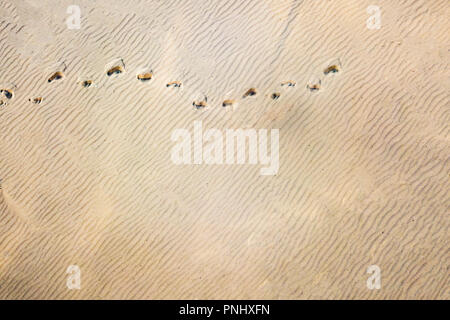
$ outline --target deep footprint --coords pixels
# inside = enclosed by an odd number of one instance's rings
[[[280,95],[280,93],[278,92],[276,92],[272,94],[271,97],[274,101],[275,100],[279,99]]]
[[[141,81],[148,81],[152,79],[153,77],[153,73],[151,70],[150,72],[142,73],[141,73],[137,75],[137,79]]]
[[[0,89],[0,93],[2,94],[9,100],[13,98],[14,94],[13,90],[9,89]]]
[[[107,75],[110,76],[114,75],[115,74],[120,74],[124,72],[124,68],[121,66],[115,66],[111,68],[107,71]]]
[[[257,92],[255,88],[250,88],[243,96],[243,98],[245,98],[249,96],[253,96],[256,95]]]
[[[125,73],[125,64],[122,58],[117,58],[117,59],[110,61],[105,67],[107,76],[110,77],[114,75],[119,75],[123,73]]]
[[[63,78],[64,76],[64,74],[62,72],[58,71],[56,72],[48,78],[48,82],[50,83],[56,80],[59,80]]]
[[[341,63],[340,59],[335,59],[329,63],[327,67],[323,70],[324,75],[327,75],[331,73],[338,73],[341,69]]]
[[[327,75],[331,73],[336,73],[340,71],[340,66],[336,64],[334,64],[329,66],[323,71],[325,75]]]

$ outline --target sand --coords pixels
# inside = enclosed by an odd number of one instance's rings
[[[370,1],[362,0],[147,1],[129,0],[99,1],[77,0],[82,12],[80,29],[67,28],[68,8],[74,1],[0,0],[0,24],[1,90],[0,121],[0,299],[443,299],[449,299],[449,246],[450,64],[449,2],[445,0]],[[279,129],[279,171],[274,175],[260,175],[260,165],[245,164],[177,165],[171,161],[172,131],[181,128],[192,130],[194,121],[201,121],[204,129]],[[68,289],[68,266],[77,265],[81,271],[81,289]],[[381,7],[381,29],[368,29],[369,5]],[[378,265],[381,275],[381,289],[368,289],[370,265]],[[323,73],[331,65],[338,65],[338,72]],[[255,88],[257,94],[243,98],[248,89]]]

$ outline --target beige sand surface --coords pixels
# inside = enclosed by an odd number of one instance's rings
[[[83,299],[88,298],[205,299],[418,298],[449,299],[450,111],[450,4],[448,0],[358,0],[146,1],[140,0],[76,1],[81,9],[81,29],[68,29],[66,21],[72,0],[0,0],[0,89],[13,89],[13,98],[1,97],[0,118],[0,299]],[[171,133],[178,128],[191,129],[195,120],[202,120],[204,128],[279,128],[279,170],[276,176],[261,176],[258,165],[175,165],[171,160]],[[69,290],[66,285],[68,265],[78,265],[81,271],[81,290]],[[369,290],[366,284],[370,264],[381,269],[381,290]],[[381,29],[368,29],[369,5],[381,6]],[[123,59],[124,73],[107,77],[106,71]],[[340,72],[324,76],[323,70],[339,58]],[[208,97],[206,108],[196,110],[191,102]],[[308,90],[308,83],[321,80],[321,88],[315,92]],[[136,75],[153,72],[151,81],[139,81]],[[254,97],[241,98],[250,87],[258,89]],[[57,70],[63,73],[62,80],[47,81]],[[169,81],[181,81],[182,87],[165,87]],[[236,105],[221,107],[225,99],[236,100]],[[92,85],[86,89],[79,83],[91,79]],[[280,86],[291,79],[297,86]],[[278,100],[270,99],[273,92],[281,93]]]

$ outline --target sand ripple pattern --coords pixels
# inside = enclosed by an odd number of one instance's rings
[[[82,29],[70,31],[65,24],[67,2],[0,0],[0,31],[1,83],[16,85],[13,98],[0,111],[0,299],[100,298],[170,299],[252,299],[365,298],[449,299],[449,235],[450,189],[449,4],[448,0],[377,1],[383,12],[381,30],[366,29],[368,1],[343,0],[329,1],[296,0],[202,1],[77,1],[82,9]],[[280,128],[280,170],[275,177],[260,176],[256,166],[176,166],[170,161],[171,133],[175,128],[191,128],[194,120],[202,120],[205,128]],[[382,270],[382,290],[367,290],[367,266],[377,264]],[[82,290],[66,289],[67,266],[79,265],[82,272]],[[239,101],[239,108],[222,108],[224,99],[238,99],[250,87],[258,88],[258,95]],[[118,76],[106,77],[105,65],[122,58],[126,69]],[[339,73],[323,76],[325,66],[338,58],[343,65]],[[314,75],[322,78],[320,91],[312,93],[305,86]],[[151,67],[152,81],[136,81],[136,71]],[[196,111],[191,101],[208,95],[208,108]],[[64,64],[64,77],[51,83],[46,80]],[[183,81],[181,88],[167,88],[165,84],[175,80]],[[286,80],[296,81],[296,87],[279,87]],[[94,84],[86,89],[78,83],[89,79]],[[282,95],[276,102],[269,96],[278,90]],[[39,104],[29,103],[34,97],[44,97]]]

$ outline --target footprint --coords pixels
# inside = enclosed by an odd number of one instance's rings
[[[178,81],[172,81],[168,83],[167,82],[166,87],[174,86],[172,87],[181,87],[182,83]]]
[[[223,107],[232,106],[234,106],[236,102],[234,101],[236,100],[227,99],[229,100],[224,100],[222,104]]]
[[[43,97],[35,97],[37,98],[29,99],[30,103],[31,102],[35,104],[39,104],[43,101]]]
[[[331,73],[336,73],[340,71],[341,69],[341,64],[339,59],[336,60],[329,64],[329,66],[324,69],[323,73],[326,75],[330,74]]]
[[[307,84],[307,88],[312,92],[315,92],[321,89],[321,80],[317,80],[319,81],[311,81]]]
[[[280,96],[280,93],[278,92],[276,92],[272,94],[271,97],[273,100],[277,100]]]
[[[294,81],[288,80],[290,81],[285,81],[281,83],[281,86],[287,86],[292,87],[296,86],[296,82]]]
[[[123,59],[116,59],[116,60],[110,63],[106,66],[107,72],[106,71],[107,76],[117,75],[125,72],[125,65],[123,61]]]
[[[255,88],[251,88],[249,89],[248,89],[246,93],[243,96],[243,98],[245,98],[249,96],[253,96],[256,95],[257,92]]]
[[[193,106],[197,108],[195,109],[201,109],[206,107],[207,105],[207,98],[205,95],[205,99],[200,101],[201,100],[196,100],[193,102]]]
[[[93,81],[91,80],[85,80],[81,82],[82,87],[87,88],[92,86],[93,85]]]
[[[14,96],[14,91],[11,89],[0,89],[0,93],[4,95],[8,100],[12,99]]]
[[[327,75],[330,73],[336,73],[340,71],[340,67],[337,65],[331,65],[324,70],[324,74]]]
[[[58,71],[56,72],[48,78],[48,82],[50,83],[56,80],[59,80],[63,78],[64,76],[64,74],[60,71]]]
[[[66,71],[67,67],[65,63],[66,62],[63,62],[58,65],[60,66],[56,66],[55,69],[59,71],[54,72],[48,79],[48,83],[50,83],[56,80],[60,80],[64,78],[64,72]]]
[[[107,71],[107,75],[110,76],[112,76],[114,74],[120,74],[124,72],[124,68],[121,66],[115,66],[111,68]]]
[[[153,75],[153,71],[151,70],[148,72],[144,72],[140,73],[137,75],[137,79],[141,81],[148,81],[152,79]]]
[[[13,89],[0,89],[0,107],[7,106],[8,104],[8,100],[10,100],[14,98],[14,93]],[[16,85],[12,84],[2,84],[0,87],[6,88],[10,87],[8,88],[14,87],[12,88],[17,88]]]

